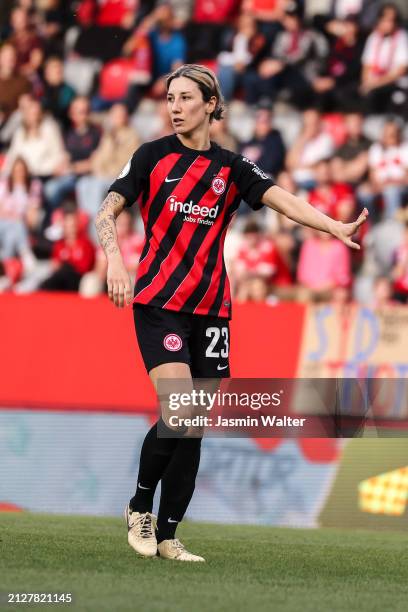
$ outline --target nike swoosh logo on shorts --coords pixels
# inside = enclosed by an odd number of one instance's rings
[[[141,483],[138,483],[138,484],[138,488],[145,490],[149,490],[150,489],[149,487],[145,487],[139,484]]]
[[[228,365],[222,366],[219,364],[217,366],[217,370],[223,370],[228,368]]]
[[[171,519],[170,517],[168,520],[169,523],[178,523],[179,521]]]
[[[169,179],[167,176],[165,179],[166,184],[167,183],[178,181],[180,181],[182,177],[173,179]]]

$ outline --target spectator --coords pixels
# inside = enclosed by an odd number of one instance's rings
[[[30,92],[30,84],[26,77],[17,73],[17,55],[13,46],[9,44],[4,44],[0,49],[0,124],[5,122],[17,108],[20,95]]]
[[[363,117],[360,113],[354,112],[346,115],[345,122],[347,138],[345,143],[335,152],[332,164],[332,169],[334,180],[339,181],[343,181],[355,186],[366,178],[368,167],[368,152],[371,142],[363,133]]]
[[[323,159],[327,159],[331,157],[334,151],[334,143],[332,137],[328,133],[324,131],[323,126],[319,112],[315,110],[310,109],[303,112],[303,123],[302,130],[289,151],[286,158],[286,164],[297,186],[304,189],[310,189],[314,187],[315,183],[314,168],[317,162]]]
[[[336,311],[338,316],[345,320],[345,317],[350,317],[352,312],[351,303],[351,293],[350,288],[346,287],[336,287],[332,293],[331,305]]]
[[[174,24],[174,15],[170,4],[165,3],[158,6],[143,22],[127,44],[125,48],[128,53],[132,51],[132,40],[137,40],[141,30],[144,33],[148,32],[153,56],[152,87],[152,93],[157,97],[163,96],[165,92],[165,75],[174,70],[185,62],[186,54],[186,43],[183,34],[175,29]],[[128,108],[132,110],[137,106],[140,99],[141,93],[140,85],[137,84],[130,87],[128,104]]]
[[[276,249],[276,271],[272,279],[271,285],[271,289],[273,293],[277,298],[287,300],[297,299],[297,295],[298,289],[294,282],[294,273],[296,268],[295,261],[295,257],[296,243],[294,235],[291,229],[280,227],[273,235],[273,242]]]
[[[238,151],[238,144],[235,138],[229,133],[226,120],[225,118],[218,121],[213,122],[210,127],[210,134],[211,140],[215,142],[222,147],[234,152]]]
[[[309,202],[316,208],[322,212],[336,219],[346,223],[350,221],[354,213],[355,204],[355,200],[352,188],[343,182],[336,183],[332,182],[331,171],[329,161],[323,160],[316,164],[315,173],[316,185],[309,195]]]
[[[48,208],[54,209],[61,205],[62,201],[75,190],[77,179],[91,172],[91,157],[100,140],[100,129],[90,122],[90,104],[87,97],[77,97],[72,102],[69,108],[69,118],[72,124],[65,135],[66,156],[56,169],[54,176],[45,186],[45,192]]]
[[[403,241],[396,251],[395,256],[395,264],[392,271],[392,277],[394,281],[394,296],[397,301],[404,303],[408,303],[408,223],[406,221]]]
[[[380,310],[395,303],[392,298],[393,296],[393,288],[391,280],[387,277],[383,276],[378,276],[374,282],[373,293],[372,308],[376,310]]]
[[[329,3],[322,3],[318,0],[306,0],[305,13],[306,19],[313,18],[313,23],[314,27],[329,37],[333,36],[337,37],[343,30],[344,21],[349,18],[358,19],[361,25],[361,11],[363,2],[367,5],[367,0],[334,0]],[[364,6],[365,12],[369,12],[371,6],[379,1],[377,0],[369,0],[370,7]],[[326,14],[318,13],[322,8],[326,8]]]
[[[55,56],[51,56],[46,60],[44,71],[44,90],[42,98],[42,102],[44,110],[49,111],[64,127],[68,127],[68,110],[70,105],[76,94],[74,90],[71,86],[64,82],[64,68],[62,60]]]
[[[322,66],[320,74],[313,81],[313,86],[319,107],[322,111],[327,112],[337,110],[355,110],[361,71],[362,40],[360,35],[358,22],[355,17],[347,17],[339,26],[338,34],[331,43],[329,53]]]
[[[242,11],[253,15],[259,25],[261,32],[272,42],[280,28],[280,24],[282,20],[287,2],[286,0],[243,0]]]
[[[277,34],[270,57],[261,60],[256,70],[250,70],[243,76],[246,101],[250,104],[254,104],[262,97],[269,97],[273,102],[276,98],[278,93],[284,88],[289,93],[291,103],[297,107],[304,108],[311,104],[313,100],[311,83],[317,75],[317,70],[319,63],[326,55],[328,50],[326,42],[322,35],[314,33],[310,30],[304,29],[298,8],[294,5],[289,5],[285,12],[282,22],[285,30]]]
[[[21,95],[18,101],[18,105],[17,109],[13,112],[6,122],[0,127],[0,144],[5,147],[9,146],[12,139],[17,129],[22,125],[23,119],[24,114],[27,107],[33,99],[32,94],[26,93]]]
[[[11,27],[11,35],[8,39],[8,43],[13,45],[16,50],[17,56],[17,63],[20,73],[24,74],[32,72],[30,63],[32,58],[32,53],[34,49],[40,49],[42,46],[41,40],[30,23],[30,18],[27,9],[18,6],[12,10],[10,21]]]
[[[391,4],[385,4],[380,11],[375,29],[367,40],[362,58],[363,70],[360,91],[363,98],[363,105],[365,113],[383,113],[398,109],[393,102],[393,95],[397,89],[399,80],[406,73],[408,66],[408,35],[400,26],[400,16],[395,6]]]
[[[43,65],[45,61],[45,56],[44,49],[38,47],[31,50],[29,62],[25,66],[24,75],[30,83],[32,94],[36,99],[41,99],[43,92]]]
[[[364,265],[367,269],[366,276],[391,276],[392,268],[395,262],[395,254],[403,240],[404,226],[398,221],[394,219],[385,219],[372,225],[369,229],[364,238]]]
[[[123,50],[126,55],[130,55],[132,60],[132,70],[129,76],[130,86],[134,88],[133,96],[137,96],[140,93],[136,86],[147,86],[152,82],[152,77],[153,63],[151,43],[147,32],[144,31],[143,28],[138,28],[125,45]],[[135,97],[136,102],[139,100]],[[140,91],[144,91],[142,87]]]
[[[76,211],[69,208],[64,211],[63,224],[63,238],[55,243],[52,252],[52,272],[50,276],[42,282],[39,288],[48,291],[78,291],[80,281],[83,275],[88,272],[93,268],[95,257],[94,247],[92,243],[86,235],[80,233],[78,227],[78,219]]]
[[[43,230],[43,224],[44,210],[43,208],[29,207],[26,212],[25,222],[29,233],[29,237],[31,248],[36,258],[42,260],[46,260],[50,258],[52,250],[52,244],[45,236]]]
[[[188,49],[188,62],[193,63],[202,63],[203,61],[215,60],[218,54],[224,46],[224,39],[226,31],[230,26],[238,14],[241,0],[194,0],[193,6],[192,19],[184,30]]]
[[[134,231],[132,215],[129,209],[124,209],[118,218],[116,226],[119,246],[122,254],[125,266],[132,279],[134,280],[144,242],[144,236],[139,234]],[[96,260],[94,269],[83,276],[80,284],[79,291],[84,297],[92,297],[106,291],[107,266],[107,262],[102,248],[98,247],[96,254]]]
[[[95,216],[98,209],[105,196],[110,185],[126,164],[139,144],[139,139],[129,122],[129,117],[126,106],[121,104],[116,104],[110,108],[108,119],[108,127],[102,136],[98,146],[91,156],[90,161],[90,173],[79,178],[76,189],[79,207],[87,212],[91,219]]]
[[[32,257],[25,220],[30,208],[39,208],[41,204],[41,184],[38,180],[34,180],[30,177],[27,166],[23,159],[17,158],[11,168],[9,176],[0,179],[0,261],[17,256],[22,258],[25,263],[29,263]]]
[[[22,123],[13,136],[10,148],[8,152],[5,164],[5,172],[9,171],[17,157],[21,157],[27,164],[30,174],[44,180],[48,178],[54,174],[64,158],[64,146],[61,134],[57,124],[53,119],[44,116],[40,103],[36,100],[28,98],[22,107]]]
[[[169,0],[169,4],[171,5],[174,15],[175,23],[174,21],[176,29],[181,29],[185,27],[192,15],[193,5],[193,0]]]
[[[154,87],[156,95],[161,95],[165,90],[163,77],[170,72],[185,62],[186,54],[186,46],[183,34],[174,28],[174,15],[170,4],[163,3],[155,10],[153,16],[153,28],[150,33],[150,37],[153,53],[153,71]]]
[[[164,99],[157,102],[157,113],[159,120],[157,127],[154,131],[149,138],[152,139],[157,139],[162,137],[167,136],[173,133],[173,127],[172,123],[171,118],[168,111],[168,104],[166,99]],[[222,123],[218,121],[213,123]]]
[[[37,0],[36,5],[36,22],[47,56],[52,55],[62,55],[64,52],[65,38],[64,34],[75,22],[73,9],[77,3],[76,0]]]
[[[255,127],[253,138],[241,147],[241,154],[255,163],[266,172],[275,176],[280,172],[284,165],[285,153],[285,147],[280,132],[272,126],[273,116],[270,104],[265,105],[260,105],[256,113]]]
[[[82,25],[73,45],[73,50],[82,57],[97,59],[104,63],[120,56],[124,44],[129,35],[129,31],[132,27],[134,18],[134,11],[128,11],[126,6],[127,0],[81,0],[75,12],[76,20]]]
[[[243,242],[237,253],[232,269],[232,273],[235,284],[236,300],[241,301],[264,301],[271,290],[272,284],[283,285],[290,283],[290,274],[285,263],[280,256],[272,240],[264,236],[259,225],[253,221],[248,221],[243,230]]]
[[[231,100],[237,88],[241,86],[244,72],[248,66],[257,56],[260,51],[264,48],[266,40],[264,36],[258,32],[257,25],[254,17],[250,14],[243,13],[239,17],[236,30],[233,35],[231,43],[231,49],[227,51],[222,51],[218,56],[218,77],[224,97],[227,101]]]
[[[351,279],[350,253],[345,245],[330,235],[322,232],[315,232],[311,231],[309,235],[304,241],[301,247],[297,275],[298,280],[305,293],[304,297],[316,301],[328,301],[332,299],[334,290],[338,287],[349,287]]]
[[[402,142],[401,127],[394,120],[388,120],[384,126],[381,141],[372,145],[369,150],[368,162],[370,173],[370,183],[362,186],[359,192],[359,198],[364,205],[370,208],[372,213],[376,216],[375,204],[382,198],[385,218],[394,218],[408,194],[407,184],[408,166],[408,143]]]

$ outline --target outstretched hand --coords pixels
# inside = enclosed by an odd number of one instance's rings
[[[358,250],[360,249],[360,245],[352,240],[352,236],[356,233],[359,228],[366,220],[368,216],[368,211],[365,207],[359,216],[356,221],[349,223],[340,223],[336,226],[335,237],[342,241],[345,245],[351,248]]]

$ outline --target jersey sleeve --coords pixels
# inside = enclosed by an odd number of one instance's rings
[[[254,163],[245,157],[238,155],[235,160],[233,167],[232,177],[243,200],[245,200],[253,210],[257,210],[262,207],[261,199],[266,191],[275,184],[273,180]]]
[[[121,172],[111,185],[108,192],[117,192],[126,199],[126,206],[130,207],[137,201],[142,193],[148,188],[149,176],[150,172],[149,143],[145,143],[138,148]]]

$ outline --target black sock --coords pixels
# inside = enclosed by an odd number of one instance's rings
[[[177,446],[165,471],[162,477],[161,486],[161,494],[157,526],[157,540],[160,542],[166,539],[173,539],[179,522],[181,521],[188,507],[194,491],[196,478],[199,466],[201,446],[201,438],[183,438],[177,441]]]
[[[162,428],[167,429],[165,423],[160,419],[149,431],[144,440],[141,451],[138,477],[135,494],[130,501],[129,505],[132,511],[141,512],[152,512],[154,494],[158,483],[167,467],[179,440],[175,438],[157,436],[158,429],[163,432]]]

